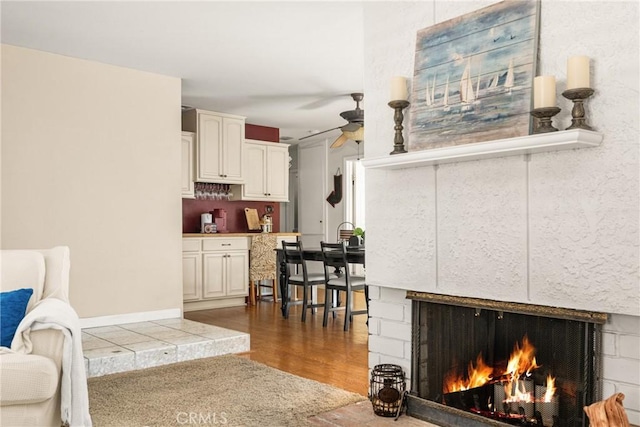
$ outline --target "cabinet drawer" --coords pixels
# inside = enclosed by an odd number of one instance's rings
[[[202,246],[202,251],[237,250],[248,250],[248,239],[244,237],[232,238],[219,238],[209,238],[203,239]]]
[[[196,239],[198,238],[194,239],[183,239],[182,242],[182,251],[185,252],[195,252],[200,251],[202,239]]]

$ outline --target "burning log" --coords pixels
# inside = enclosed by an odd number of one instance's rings
[[[551,375],[547,375],[546,385],[536,384],[532,372],[542,366],[537,363],[535,355],[536,349],[525,334],[521,343],[516,343],[507,364],[506,368],[500,369],[486,365],[481,352],[474,361],[469,362],[467,369],[466,376],[453,369],[445,376],[443,383],[443,400],[446,405],[512,424],[528,426],[551,427],[557,425],[559,410],[559,398],[556,394],[555,379]]]
[[[583,408],[588,417],[592,427],[629,427],[630,425],[629,421],[622,403],[625,397],[623,393],[616,393],[607,399],[590,405]]]
[[[493,396],[493,386],[490,384],[486,384],[480,387],[476,387],[466,390],[458,391],[444,394],[444,403],[448,406],[463,410],[470,411],[471,409],[484,410],[490,410],[489,405]]]

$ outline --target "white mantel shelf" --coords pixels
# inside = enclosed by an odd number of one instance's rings
[[[368,169],[400,169],[490,158],[555,151],[599,146],[603,139],[603,134],[597,132],[578,129],[539,134],[513,138],[423,150],[362,160],[362,164]]]

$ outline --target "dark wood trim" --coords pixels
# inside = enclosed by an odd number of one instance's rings
[[[441,304],[452,305],[491,310],[522,314],[548,317],[599,324],[604,324],[607,320],[607,314],[603,313],[548,306],[490,300],[478,298],[454,296],[414,291],[407,291],[406,295],[407,299]]]

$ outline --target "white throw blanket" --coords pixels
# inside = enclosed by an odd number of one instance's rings
[[[89,410],[88,390],[82,348],[81,330],[77,314],[69,304],[55,298],[47,298],[40,301],[25,317],[19,325],[12,343],[11,351],[28,354],[32,352],[32,343],[30,337],[31,331],[50,329],[60,330],[64,335],[61,381],[61,416],[63,424],[73,427],[91,427],[92,423]]]

